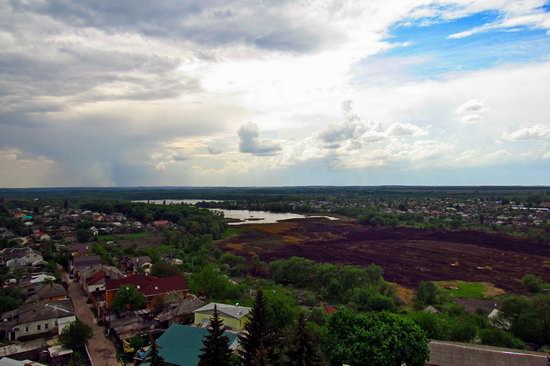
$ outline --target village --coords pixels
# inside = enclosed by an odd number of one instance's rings
[[[239,347],[239,337],[249,319],[251,308],[237,303],[210,302],[204,294],[192,293],[185,274],[155,276],[155,266],[162,267],[162,262],[176,267],[184,262],[172,251],[156,253],[155,261],[150,255],[113,255],[104,248],[117,248],[125,241],[120,238],[145,238],[142,242],[156,242],[168,230],[185,230],[181,221],[161,219],[136,220],[142,213],[105,212],[71,207],[66,200],[62,206],[43,205],[35,200],[25,209],[5,205],[6,226],[0,227],[2,291],[2,322],[0,326],[0,365],[39,366],[142,364],[150,352],[152,344],[157,345],[164,360],[173,365],[197,365],[215,307],[224,325],[224,334],[230,342],[230,349],[235,352]],[[442,217],[460,215],[465,218],[477,216],[482,212],[487,221],[502,225],[537,225],[548,220],[548,209],[542,206],[534,208],[515,203],[468,201],[461,202],[409,200],[406,207],[395,207],[390,203],[383,203],[381,211],[419,213]],[[430,345],[433,354],[445,358],[452,344],[433,341]],[[470,306],[472,313],[485,306],[490,319],[499,313],[489,299],[479,306]],[[337,309],[326,303],[322,309],[327,316],[333,314]],[[427,306],[423,311],[430,313],[440,313],[434,306]],[[83,333],[89,333],[83,340],[79,340]],[[465,349],[469,353],[481,350]],[[542,356],[533,352],[534,359]]]

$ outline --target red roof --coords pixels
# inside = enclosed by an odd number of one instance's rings
[[[324,307],[324,311],[326,315],[331,315],[335,313],[336,313],[337,309],[333,306],[328,304],[325,304]]]
[[[86,278],[86,282],[89,286],[90,285],[94,284],[99,281],[103,278],[105,277],[105,272],[102,270],[99,271],[94,273]]]
[[[120,287],[126,285],[132,285],[138,288],[141,293],[146,296],[151,296],[176,291],[182,291],[189,290],[185,278],[182,276],[173,276],[161,278],[140,274],[135,275],[115,280],[110,280],[106,282],[106,290],[109,291],[116,290]]]
[[[170,222],[167,220],[156,220],[158,221],[154,221],[154,225],[157,226],[165,226],[169,224]]]

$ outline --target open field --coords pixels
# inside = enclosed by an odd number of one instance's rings
[[[504,291],[492,285],[494,284],[483,282],[448,281],[436,281],[435,283],[442,292],[452,297],[463,298],[481,299],[488,298],[492,298],[504,294]]]
[[[359,265],[378,264],[384,268],[385,276],[388,280],[409,287],[416,286],[421,280],[459,280],[473,282],[487,282],[507,291],[521,291],[522,287],[519,279],[527,273],[533,273],[550,281],[550,248],[525,240],[498,235],[471,231],[448,231],[422,230],[403,228],[372,228],[349,222],[340,222],[323,219],[287,220],[276,224],[254,225],[244,225],[240,227],[240,233],[218,242],[219,246],[245,255],[255,253],[265,260],[299,256],[322,262],[343,263]]]

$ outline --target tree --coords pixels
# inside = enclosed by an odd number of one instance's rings
[[[231,351],[229,347],[229,341],[228,337],[224,335],[224,329],[223,322],[220,318],[216,307],[215,305],[213,314],[210,320],[210,325],[208,329],[209,334],[204,337],[203,342],[202,354],[200,356],[199,366],[229,366],[231,363]]]
[[[68,348],[76,348],[81,346],[85,344],[87,340],[91,338],[93,334],[93,329],[87,324],[78,319],[76,321],[65,327],[62,332],[59,338],[61,343]]]
[[[428,342],[424,333],[416,324],[391,313],[375,313],[353,314],[350,310],[342,309],[330,317],[325,327],[326,337],[325,355],[332,364],[340,364],[345,363],[354,366],[368,365],[389,366],[405,364],[409,366],[423,366],[429,357]]]
[[[144,296],[135,286],[131,285],[127,285],[120,287],[116,293],[112,303],[112,309],[119,312],[126,310],[134,310],[143,308],[146,304],[146,300]]]
[[[544,283],[542,279],[532,274],[526,274],[522,279],[522,283],[525,288],[529,291],[533,293],[538,293],[542,292],[544,287]]]
[[[160,348],[151,335],[150,338],[151,346],[149,351],[143,360],[144,363],[149,363],[149,365],[154,366],[162,366],[167,365],[167,364],[164,359],[159,353]]]
[[[323,365],[322,359],[319,348],[313,335],[306,327],[307,322],[304,314],[302,312],[299,316],[298,323],[293,333],[288,340],[287,353],[289,366],[318,366]]]
[[[431,282],[426,281],[422,281],[419,285],[418,291],[417,298],[419,302],[422,306],[429,305],[433,305],[437,303],[437,287]]]
[[[228,278],[220,273],[216,268],[210,265],[207,265],[202,268],[200,272],[193,274],[190,279],[190,287],[193,292],[201,294],[214,299],[224,299],[227,292],[230,286],[230,283]]]
[[[480,338],[482,344],[487,345],[501,347],[522,349],[524,347],[524,343],[520,339],[516,338],[509,333],[505,331],[498,329],[490,328],[482,329],[479,334]]]
[[[165,277],[181,275],[182,274],[178,267],[174,266],[169,263],[160,261],[162,262],[155,263],[152,267],[151,272],[153,276],[161,277]]]
[[[86,229],[78,229],[76,233],[78,242],[87,242],[91,240],[93,236],[90,230]]]
[[[254,305],[249,314],[250,318],[244,329],[244,332],[239,336],[239,340],[241,347],[240,355],[241,361],[244,366],[252,366],[258,354],[259,349],[266,353],[268,359],[272,359],[274,355],[275,335],[269,324],[268,312],[262,290],[258,290]]]

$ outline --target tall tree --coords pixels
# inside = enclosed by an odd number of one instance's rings
[[[307,321],[303,313],[301,313],[296,328],[291,336],[288,340],[287,352],[289,364],[291,366],[318,366],[323,365],[323,363],[319,348],[313,335],[307,328],[306,325]]]
[[[240,355],[241,361],[244,366],[251,366],[255,365],[254,361],[258,354],[258,350],[262,347],[262,352],[266,353],[268,359],[273,359],[275,346],[275,335],[269,324],[268,314],[263,293],[260,289],[256,296],[254,305],[250,312],[250,320],[246,325],[243,332],[239,337],[241,348]],[[262,356],[262,359],[266,358]]]
[[[224,328],[223,321],[219,317],[217,306],[215,306],[213,315],[210,319],[210,325],[208,329],[209,334],[203,338],[203,344],[202,353],[200,356],[199,366],[229,366],[231,362],[230,358],[231,356],[231,351],[229,347],[229,341],[228,337],[224,335]]]
[[[159,353],[160,348],[156,342],[150,334],[150,337],[151,347],[148,353],[144,359],[143,362],[147,362],[152,366],[163,366],[167,365],[167,364],[164,359]]]

